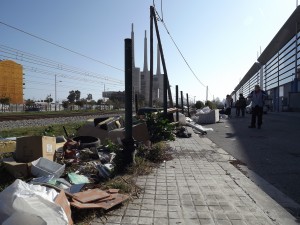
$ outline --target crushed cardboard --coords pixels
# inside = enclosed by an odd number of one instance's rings
[[[77,199],[72,199],[72,202],[69,203],[74,207],[81,209],[82,209],[101,208],[105,210],[108,210],[114,207],[115,206],[120,204],[129,199],[129,196],[122,194],[116,193],[118,194],[111,194],[111,198],[109,200],[105,201],[104,200],[106,199],[101,200],[97,202],[97,201],[89,203],[82,203],[76,200]]]
[[[103,199],[110,197],[110,196],[111,195],[106,192],[99,189],[91,189],[83,192],[79,192],[74,194],[74,199],[82,203],[86,203],[95,201]]]
[[[71,225],[73,224],[72,215],[69,201],[68,200],[64,191],[65,190],[61,190],[57,197],[56,198],[54,202],[63,208],[64,212],[65,212],[68,219],[68,224]]]

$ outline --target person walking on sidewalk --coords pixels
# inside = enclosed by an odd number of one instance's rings
[[[242,113],[242,117],[245,117],[245,110],[247,103],[246,104],[246,99],[241,92],[239,95],[239,104],[240,110]],[[238,117],[240,114],[241,113],[238,113]]]
[[[226,96],[225,105],[225,114],[228,115],[229,119],[231,116],[232,101],[233,101],[230,95],[228,95]]]
[[[240,116],[241,106],[240,108],[240,103],[239,99],[238,99],[235,104],[236,112],[236,117],[239,117]]]
[[[256,116],[257,118],[257,123],[258,129],[260,129],[262,124],[263,109],[264,101],[264,100],[267,96],[266,92],[262,90],[261,90],[259,85],[255,85],[255,90],[250,93],[247,98],[251,99],[252,103],[252,109],[251,126],[250,124],[249,128],[255,128],[256,126]]]

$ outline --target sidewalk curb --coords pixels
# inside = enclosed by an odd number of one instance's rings
[[[227,172],[228,174],[234,181],[253,201],[275,224],[285,225],[286,224],[299,224],[300,220],[295,217],[291,215],[288,209],[297,209],[297,211],[300,211],[300,205],[291,199],[280,191],[275,187],[266,181],[256,173],[250,170],[244,165],[242,171],[230,164],[229,160],[235,160],[235,158],[214,143],[210,139],[205,137],[201,137],[201,141],[202,140],[213,148],[227,160],[227,162],[218,162],[219,166]],[[242,172],[245,172],[247,173],[252,175],[248,177]],[[260,185],[255,184],[259,182]],[[277,203],[278,201],[281,205]]]

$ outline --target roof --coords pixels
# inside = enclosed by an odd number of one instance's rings
[[[258,59],[258,63],[259,62],[264,65],[282,48],[284,47],[284,45],[296,35],[296,28],[298,33],[300,29],[300,6],[298,6],[291,15],[272,40],[262,53]]]
[[[242,79],[234,90],[234,91],[238,91],[248,80],[260,70],[261,66],[261,64],[257,62],[255,62],[249,70]]]

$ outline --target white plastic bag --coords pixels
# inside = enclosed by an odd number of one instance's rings
[[[57,193],[54,189],[47,188],[39,185],[34,185],[28,184],[18,179],[16,181],[0,193],[0,216],[0,224],[4,223],[6,225],[20,224],[24,224],[22,220],[28,219],[32,218],[31,222],[25,224],[32,224],[36,225],[41,224],[53,225],[64,224],[68,225],[68,220],[66,215],[63,209],[58,205],[54,203]]]

